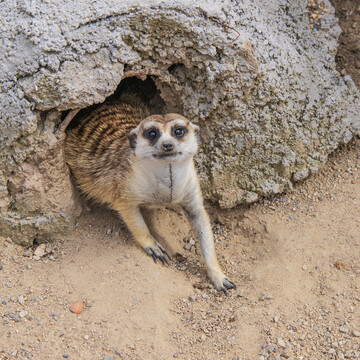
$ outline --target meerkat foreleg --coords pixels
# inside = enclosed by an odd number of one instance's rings
[[[156,262],[158,258],[163,264],[169,264],[165,256],[166,255],[170,260],[170,257],[163,247],[156,241],[150,233],[138,206],[130,206],[127,203],[126,206],[117,205],[113,207],[120,213],[123,220],[126,224],[128,228],[139,245],[144,249],[147,254],[153,258],[154,262]]]
[[[196,233],[200,243],[201,252],[205,262],[209,276],[218,291],[222,291],[227,295],[227,289],[236,289],[236,285],[223,273],[216,256],[210,220],[203,205],[203,201],[201,197],[193,195],[190,201],[183,204],[183,208],[193,227]]]

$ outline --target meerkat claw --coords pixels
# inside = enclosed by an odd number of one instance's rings
[[[223,286],[218,290],[224,292],[225,295],[228,296],[228,294],[227,290],[232,289],[236,290],[236,286],[230,279],[226,277],[223,282]]]
[[[153,253],[149,256],[153,256],[152,257],[155,263],[158,261],[155,259],[157,259],[155,254]]]
[[[146,253],[153,258],[153,259],[156,264],[158,258],[164,266],[166,262],[167,265],[169,265],[169,263],[165,256],[162,255],[162,253],[168,256],[169,260],[171,260],[170,256],[167,253],[162,247],[160,244],[156,243],[157,247],[157,249],[154,249],[150,247],[145,248]]]
[[[168,253],[164,250],[166,249],[161,248],[162,251],[168,258],[170,262],[172,260]],[[165,260],[167,263],[166,259]]]
[[[224,287],[219,290],[223,292],[224,292],[225,296],[228,296],[228,294],[225,288]]]
[[[229,284],[227,284],[225,285],[227,289],[232,289],[236,290],[236,285],[229,279],[227,279],[227,280]]]

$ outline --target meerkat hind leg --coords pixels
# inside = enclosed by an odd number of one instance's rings
[[[168,254],[165,250],[153,237],[150,233],[148,228],[144,220],[139,207],[131,207],[127,206],[113,206],[119,213],[130,231],[137,242],[145,251],[148,255],[152,257],[155,263],[158,259],[164,264],[169,264],[165,256],[165,255],[171,260],[170,256]]]

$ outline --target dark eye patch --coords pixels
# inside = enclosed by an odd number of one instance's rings
[[[175,126],[172,130],[173,137],[174,136],[178,138],[182,138],[185,134],[187,131],[187,129],[185,127],[181,126]]]
[[[155,128],[149,128],[151,129],[144,130],[143,135],[146,138],[151,141],[155,141],[159,138],[160,134],[159,130]]]

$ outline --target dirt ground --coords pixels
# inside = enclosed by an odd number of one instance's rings
[[[360,138],[334,153],[319,174],[295,186],[292,192],[249,206],[224,211],[207,203],[213,226],[219,259],[225,271],[238,287],[227,296],[214,290],[207,277],[191,230],[183,214],[173,210],[159,210],[152,215],[161,242],[172,255],[170,267],[157,264],[133,243],[129,234],[115,213],[90,203],[86,204],[73,235],[58,242],[28,249],[15,245],[8,239],[0,238],[0,359],[92,359],[96,360],[137,359],[224,359],[228,360],[301,359],[360,359]],[[344,71],[360,81],[359,70],[346,51],[358,58],[360,53],[344,47],[359,38],[360,7],[357,1],[338,1],[337,11],[346,33],[341,39],[342,47],[337,59],[343,59]],[[76,315],[68,309],[76,301],[84,301],[83,313]]]

